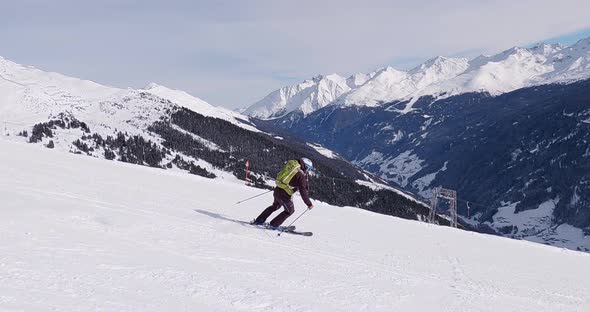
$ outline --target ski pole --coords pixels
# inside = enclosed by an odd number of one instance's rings
[[[239,204],[252,199],[266,194],[271,192],[274,190],[270,190],[268,191],[267,191],[263,193],[253,196],[237,202],[236,204]]]
[[[310,210],[311,209],[307,209],[302,213],[292,222],[285,228],[287,228],[291,226],[300,218]],[[283,230],[282,230],[276,235],[279,236],[280,236],[281,233],[285,231]]]

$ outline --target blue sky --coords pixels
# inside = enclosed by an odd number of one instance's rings
[[[586,28],[578,31],[573,32],[554,37],[548,38],[544,40],[542,40],[542,42],[549,43],[560,43],[566,45],[570,45],[574,44],[581,39],[587,38],[590,37],[590,28]]]
[[[482,53],[494,53],[517,45],[525,46],[542,41],[572,43],[580,38],[590,36],[590,1],[583,0],[494,0],[401,1],[389,0],[356,1],[344,0],[306,0],[290,1],[250,0],[195,1],[109,0],[94,1],[75,0],[28,0],[10,1],[0,0],[0,56],[23,64],[120,87],[142,87],[152,81],[173,88],[184,90],[213,104],[234,108],[251,104],[276,88],[320,74],[338,73],[344,75],[368,71],[388,65],[400,68],[408,68],[437,55],[472,57]]]

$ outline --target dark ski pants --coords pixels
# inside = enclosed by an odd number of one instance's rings
[[[275,190],[273,194],[274,200],[273,204],[267,208],[257,217],[255,221],[261,223],[265,222],[270,215],[282,207],[284,207],[284,211],[271,220],[270,225],[275,227],[279,226],[290,216],[295,212],[294,204],[290,196],[283,191],[279,189]]]

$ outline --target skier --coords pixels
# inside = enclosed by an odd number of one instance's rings
[[[308,194],[308,188],[307,175],[309,171],[313,170],[313,165],[310,159],[304,158],[297,160],[289,160],[283,169],[277,176],[276,185],[273,194],[274,200],[273,204],[264,210],[252,223],[256,225],[263,225],[268,217],[282,206],[285,209],[270,222],[270,227],[276,229],[290,216],[296,211],[291,197],[295,192],[299,191],[304,202],[310,210],[314,208]]]

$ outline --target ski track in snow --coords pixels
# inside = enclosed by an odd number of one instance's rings
[[[590,255],[531,243],[478,234],[375,214],[353,208],[334,207],[321,203],[297,223],[298,229],[315,231],[313,237],[285,235],[277,237],[275,232],[256,229],[238,222],[250,220],[269,204],[270,194],[239,205],[234,204],[239,200],[258,194],[260,190],[222,179],[211,180],[191,175],[63,153],[36,146],[0,140],[0,255],[0,310],[51,311],[449,311],[586,311],[590,308]],[[300,199],[296,197],[297,215],[304,209]]]

